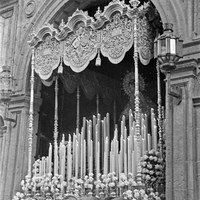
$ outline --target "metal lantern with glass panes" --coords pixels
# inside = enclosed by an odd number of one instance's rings
[[[10,101],[12,93],[13,93],[12,89],[13,85],[13,78],[10,72],[10,67],[8,66],[2,66],[2,71],[0,73],[0,102],[7,103]]]
[[[179,37],[174,36],[173,33],[173,24],[169,23],[165,23],[164,26],[164,33],[154,40],[154,57],[158,59],[160,66],[161,71],[164,72],[170,72],[176,68],[176,64],[178,61],[182,56],[182,48],[183,40]]]

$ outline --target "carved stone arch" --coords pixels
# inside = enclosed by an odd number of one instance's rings
[[[172,0],[151,0],[153,4],[154,4],[160,15],[161,19],[163,23],[173,23],[174,27],[173,27],[175,35],[180,35],[184,38],[189,37],[186,35],[189,31],[186,30],[186,21],[183,9],[182,10],[182,6],[180,6],[180,4],[184,3],[179,0],[174,1]]]

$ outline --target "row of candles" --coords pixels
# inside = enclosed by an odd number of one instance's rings
[[[83,124],[80,134],[78,130],[71,137],[70,133],[67,141],[65,141],[64,134],[59,145],[54,144],[54,148],[51,143],[49,147],[48,157],[42,157],[40,162],[38,175],[42,176],[46,173],[60,174],[69,182],[72,177],[82,178],[91,173],[94,174],[97,180],[99,173],[106,175],[111,172],[115,172],[118,177],[123,173],[127,174],[131,172],[135,178],[137,171],[137,166],[138,162],[145,152],[153,149],[157,150],[157,124],[153,108],[151,110],[151,125],[148,129],[148,120],[146,114],[142,114],[140,124],[141,130],[141,134],[139,138],[135,136],[135,123],[132,111],[129,111],[128,127],[127,129],[125,116],[122,117],[120,130],[116,127],[114,131],[114,137],[110,139],[110,117],[108,113],[102,120],[100,114],[96,117],[94,115],[92,120],[86,120],[84,117]],[[52,153],[54,151],[54,167],[52,171]],[[147,132],[151,128],[151,134]],[[141,151],[137,151],[139,147]],[[137,153],[140,152],[140,155]]]

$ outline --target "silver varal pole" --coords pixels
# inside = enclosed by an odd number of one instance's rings
[[[135,131],[138,145],[137,152],[137,179],[136,179],[138,184],[141,184],[141,167],[140,163],[141,155],[141,142],[140,125],[140,111],[139,106],[140,102],[139,97],[139,83],[138,66],[138,50],[137,43],[138,37],[137,28],[138,18],[137,13],[134,17],[133,21],[134,35],[134,57],[135,75]]]
[[[33,130],[33,115],[34,109],[33,111],[34,97],[34,73],[35,57],[35,50],[33,46],[32,48],[32,53],[31,68],[31,72],[30,83],[31,87],[30,98],[29,117],[28,134],[29,132],[28,137],[28,176],[31,177],[32,160],[32,146]]]
[[[160,155],[162,158],[163,152],[163,123],[162,112],[162,108],[161,91],[160,76],[159,60],[158,62],[158,59],[156,64],[157,72],[157,96],[158,112],[158,125],[159,131],[158,129],[159,137],[159,147]]]

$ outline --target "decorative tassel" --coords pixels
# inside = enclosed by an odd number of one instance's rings
[[[100,50],[98,48],[98,56],[97,56],[95,65],[97,66],[101,66],[101,61],[100,54]]]

